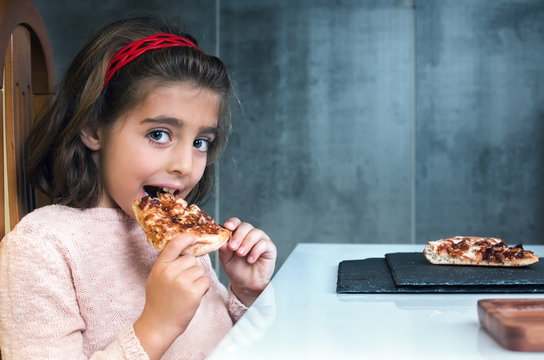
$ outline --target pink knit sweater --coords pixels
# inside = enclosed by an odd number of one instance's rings
[[[146,242],[144,234],[135,221],[118,209],[98,208],[82,210],[56,205],[41,208],[26,216],[0,243],[0,345],[2,360],[19,359],[148,359],[134,333],[133,324],[141,314],[145,301],[145,282],[158,255],[157,251]],[[198,259],[210,279],[211,285],[189,326],[164,355],[163,359],[202,359],[211,351],[246,309],[217,279],[207,255]]]

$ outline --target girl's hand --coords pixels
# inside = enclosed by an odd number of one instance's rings
[[[141,315],[134,325],[135,333],[150,359],[159,359],[179,335],[184,332],[199,306],[202,298],[208,290],[210,283],[203,270],[198,264],[195,257],[191,255],[180,255],[183,250],[197,241],[193,235],[180,235],[166,244],[160,255],[156,261],[146,282],[146,302]]]
[[[277,252],[276,248],[266,233],[259,229],[254,228],[250,223],[243,223],[237,218],[231,218],[225,222],[224,227],[234,232],[231,239],[219,249],[219,258],[226,274],[230,281],[231,289],[241,302],[247,306],[251,305],[269,283],[274,270]]]

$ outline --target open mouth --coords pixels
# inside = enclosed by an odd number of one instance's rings
[[[179,194],[179,190],[170,188],[155,186],[150,185],[146,185],[145,187],[144,185],[144,191],[147,196],[154,198],[158,197],[161,194],[170,193],[174,195],[175,196]]]

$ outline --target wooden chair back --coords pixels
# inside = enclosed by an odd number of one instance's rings
[[[29,184],[26,178],[24,162],[24,142],[33,124],[34,118],[42,106],[54,97],[56,78],[52,50],[43,20],[34,4],[29,0],[0,0],[0,82],[2,97],[0,104],[0,114],[2,114],[2,125],[0,129],[0,139],[2,143],[0,149],[0,240],[27,213],[48,202],[46,198],[38,196]]]

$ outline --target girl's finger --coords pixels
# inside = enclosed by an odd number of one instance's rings
[[[170,262],[175,261],[179,257],[183,250],[197,242],[197,240],[195,236],[191,234],[181,234],[168,242],[164,247],[160,255],[158,260],[165,262]]]
[[[241,220],[235,217],[231,217],[233,218],[229,218],[224,224],[224,227],[228,229],[229,230],[233,231],[240,225],[241,221]]]
[[[229,242],[229,249],[233,251],[237,251],[239,247],[249,232],[255,228],[250,224],[245,222],[244,222],[240,224],[239,224],[236,229],[233,233],[232,237]]]
[[[247,259],[248,263],[252,264],[258,261],[261,257],[268,260],[272,260],[275,259],[276,253],[276,249],[272,242],[268,238],[260,241],[255,245],[247,255]]]
[[[247,233],[242,242],[238,248],[236,252],[239,256],[245,256],[254,246],[258,242],[266,237],[265,233],[262,230],[253,228]]]

